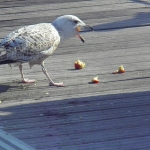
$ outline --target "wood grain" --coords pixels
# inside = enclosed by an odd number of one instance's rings
[[[20,75],[17,67],[10,67],[6,65],[0,66],[0,127],[7,132],[38,150],[120,150],[150,150],[150,108],[150,93],[149,89],[150,81],[149,43],[150,33],[150,24],[149,1],[125,0],[101,1],[97,0],[87,1],[79,1],[75,0],[71,1],[66,0],[62,2],[50,0],[36,1],[22,1],[17,0],[13,1],[0,1],[0,39],[4,38],[8,33],[23,26],[43,22],[51,22],[57,17],[64,14],[71,14],[76,15],[84,21],[94,27],[95,32],[86,32],[81,34],[85,39],[85,44],[81,43],[77,38],[73,38],[64,43],[45,61],[45,65],[53,80],[56,81],[63,81],[65,85],[63,88],[49,87],[47,80],[41,70],[41,66],[35,66],[30,70],[28,64],[24,64],[24,72],[26,77],[33,78],[37,80],[36,84],[22,84],[20,81]],[[74,70],[74,62],[78,59],[86,63],[86,67],[81,70]],[[124,66],[126,72],[123,74],[112,74],[113,71],[117,70],[120,65]],[[95,76],[99,76],[100,84],[91,84],[91,79]]]

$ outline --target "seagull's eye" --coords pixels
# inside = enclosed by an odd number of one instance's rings
[[[74,20],[75,25],[76,24],[80,22],[78,20]]]

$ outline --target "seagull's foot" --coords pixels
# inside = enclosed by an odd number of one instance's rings
[[[60,87],[64,87],[64,86],[63,82],[58,83],[50,82],[49,85],[52,86]]]
[[[23,79],[22,82],[25,83],[35,83],[35,79],[30,79],[26,78],[28,79]]]

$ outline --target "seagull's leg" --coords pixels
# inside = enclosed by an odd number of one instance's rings
[[[30,80],[28,78],[26,79],[25,80],[24,75],[22,69],[22,64],[19,64],[19,68],[21,75],[23,84],[24,83],[34,83],[36,81],[34,79]]]
[[[63,87],[64,86],[63,82],[57,83],[53,82],[49,75],[48,76],[47,69],[46,71],[44,64],[44,60],[41,64],[42,70],[44,74],[45,74],[48,79],[50,87],[51,86],[56,86]]]

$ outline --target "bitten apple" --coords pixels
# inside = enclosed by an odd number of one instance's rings
[[[97,76],[93,78],[92,81],[94,83],[99,83],[99,81],[98,76]]]
[[[119,66],[118,70],[117,70],[114,72],[111,73],[115,74],[120,74],[125,72],[125,70],[122,64],[121,66]]]
[[[78,60],[74,62],[74,65],[75,69],[83,69],[85,67],[85,63],[81,61],[78,59]]]
[[[125,71],[124,67],[123,66],[122,64],[120,67],[119,65],[118,72],[119,73],[124,73]]]

